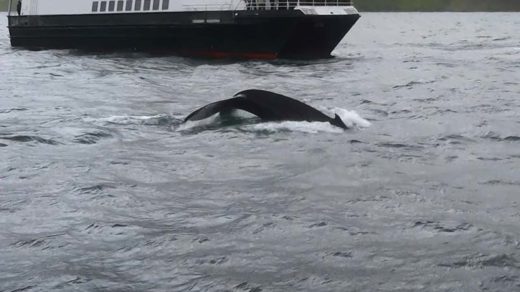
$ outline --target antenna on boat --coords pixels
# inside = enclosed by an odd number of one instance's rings
[[[8,5],[8,15],[6,16],[10,16],[11,12],[12,2],[12,0],[9,0]]]

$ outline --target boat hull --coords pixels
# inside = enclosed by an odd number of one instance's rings
[[[9,29],[12,46],[36,49],[77,49],[93,51],[127,50],[159,52],[190,56],[222,58],[272,59],[279,58],[322,58],[329,57],[332,51],[358,19],[360,15],[305,15],[301,11],[293,10],[281,13],[277,11],[236,11],[145,13],[119,14],[35,16],[9,16]]]

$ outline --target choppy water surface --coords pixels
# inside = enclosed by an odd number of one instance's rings
[[[520,49],[519,14],[389,14],[365,14],[336,51],[334,59],[305,62],[228,62],[129,54],[96,55],[70,51],[28,51],[9,48],[5,14],[0,19],[0,291],[435,291],[520,291]],[[266,89],[292,96],[324,110],[343,109],[353,111],[371,122],[370,128],[357,126],[345,132],[320,123],[246,123],[222,126],[218,120],[206,125],[179,128],[180,119],[199,106],[221,99],[248,88]]]

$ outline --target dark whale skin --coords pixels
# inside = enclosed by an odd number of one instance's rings
[[[328,122],[333,125],[344,129],[348,128],[337,114],[332,118],[318,110],[304,103],[292,98],[283,95],[268,91],[255,89],[249,89],[238,93],[232,98],[215,102],[202,107],[193,112],[184,119],[184,122],[201,120],[209,117],[217,113],[224,113],[236,110],[244,110],[259,117],[260,119],[268,121],[297,121],[320,122]]]

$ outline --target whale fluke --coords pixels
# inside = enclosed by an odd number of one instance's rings
[[[236,110],[243,110],[259,117],[260,119],[268,121],[297,121],[320,122],[328,122],[333,125],[344,129],[348,128],[337,114],[332,118],[318,110],[304,103],[292,98],[279,94],[263,90],[251,89],[236,93],[233,98],[228,99],[211,103],[194,111],[184,119],[184,122],[201,120],[218,113],[224,113]]]

